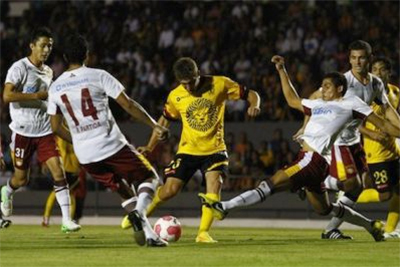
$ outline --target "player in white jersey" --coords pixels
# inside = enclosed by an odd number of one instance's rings
[[[370,176],[365,153],[361,143],[359,127],[363,124],[361,120],[353,120],[347,126],[340,135],[335,144],[332,150],[332,158],[330,174],[325,183],[329,189],[345,191],[344,195],[339,197],[337,201],[353,208],[359,196],[362,191],[363,187],[372,187],[372,181]],[[381,79],[369,72],[369,66],[372,55],[372,48],[366,41],[358,40],[350,44],[349,49],[350,53],[349,60],[352,69],[345,73],[348,85],[346,96],[351,97],[357,96],[370,106],[373,102],[381,107],[384,112],[386,118],[394,125],[400,125],[399,115],[390,103],[387,96],[384,84]],[[343,221],[339,218],[333,217],[325,229],[321,236],[324,239],[351,239],[351,237],[344,235],[338,229]],[[355,161],[356,171],[350,166],[353,161]]]
[[[151,202],[155,189],[159,182],[159,178],[149,162],[132,146],[130,146],[118,126],[109,108],[108,97],[115,99],[118,104],[135,119],[152,127],[160,139],[165,138],[169,131],[160,125],[136,102],[128,97],[122,84],[106,71],[87,67],[83,65],[88,53],[88,46],[86,41],[82,36],[75,34],[68,37],[65,43],[64,56],[69,64],[68,69],[50,86],[48,112],[53,132],[73,144],[76,155],[81,165],[91,176],[119,194],[122,201],[122,207],[128,212],[128,216],[133,226],[135,240],[139,245],[158,246],[166,246],[168,243],[158,238],[147,219],[145,211]],[[68,124],[69,131],[62,126],[63,116]],[[138,195],[136,196],[130,186],[133,186]]]
[[[52,81],[53,75],[52,71],[48,66],[44,64],[51,52],[53,44],[53,40],[51,32],[46,28],[39,28],[33,31],[30,43],[31,55],[16,62],[15,62],[8,71],[6,78],[3,97],[5,103],[10,103],[10,113],[12,121],[10,125],[12,132],[12,140],[11,147],[13,154],[13,162],[15,171],[14,175],[1,190],[1,210],[4,216],[11,216],[13,205],[12,207],[13,196],[16,190],[28,183],[31,159],[36,151],[39,162],[46,164],[51,173],[54,180],[54,186],[57,200],[61,208],[62,216],[62,224],[61,228],[63,232],[79,231],[80,226],[73,222],[70,217],[70,204],[69,189],[61,163],[54,138],[50,126],[49,117],[46,112],[47,106],[46,100],[48,95],[47,91]]]
[[[323,182],[328,172],[329,166],[330,150],[338,135],[345,126],[349,122],[355,117],[372,121],[381,127],[383,131],[395,136],[400,135],[400,128],[395,126],[375,115],[370,107],[357,97],[352,98],[342,97],[346,90],[346,80],[343,75],[337,72],[325,74],[322,84],[322,99],[315,100],[301,99],[292,84],[285,69],[283,57],[275,56],[271,60],[275,65],[280,77],[284,95],[290,107],[294,108],[310,116],[310,120],[301,137],[302,147],[297,160],[288,166],[261,182],[259,186],[255,189],[247,191],[229,201],[217,202],[211,200],[203,194],[199,194],[202,201],[209,204],[213,209],[216,218],[223,219],[229,210],[250,205],[261,202],[274,193],[290,190],[295,191],[302,187],[306,187],[306,195],[315,212],[321,215],[335,215],[350,223],[363,227],[378,241],[383,240],[383,223],[378,221],[371,221],[350,208],[340,203],[330,203]]]

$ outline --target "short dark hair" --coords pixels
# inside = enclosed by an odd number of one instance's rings
[[[362,40],[357,40],[353,42],[349,45],[349,51],[356,50],[362,50],[366,51],[366,52],[369,57],[372,53],[372,49],[371,45],[367,42]]]
[[[39,28],[35,28],[31,33],[30,39],[30,43],[36,43],[37,40],[42,37],[53,38],[53,35],[50,29],[46,27],[37,27]]]
[[[390,72],[392,68],[392,65],[389,59],[388,59],[384,57],[377,57],[373,59],[371,66],[378,62],[384,63],[383,64],[387,70],[388,69]]]
[[[175,77],[178,81],[183,80],[189,80],[191,79],[198,74],[198,70],[196,62],[191,58],[187,57],[182,57],[175,62],[173,66],[173,70]]]
[[[347,81],[345,77],[342,73],[338,72],[332,72],[325,74],[323,77],[323,79],[331,79],[332,82],[336,87],[343,86],[343,88],[342,95],[344,96],[347,90]]]
[[[69,64],[74,63],[83,64],[86,58],[88,50],[88,44],[86,40],[82,35],[78,34],[70,34],[66,39],[64,43],[64,50],[63,52],[66,60]]]

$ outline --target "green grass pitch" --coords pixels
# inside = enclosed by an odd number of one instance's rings
[[[245,228],[214,228],[210,234],[220,242],[213,244],[198,244],[194,242],[196,232],[195,228],[183,227],[182,239],[166,248],[155,248],[139,247],[134,243],[131,230],[123,230],[116,226],[84,226],[80,233],[62,234],[59,227],[55,225],[46,229],[39,226],[32,226],[13,225],[9,228],[0,230],[0,267],[21,266],[111,266],[115,267],[124,266],[223,266],[321,266],[325,267],[334,266],[386,266],[400,266],[400,240],[390,240],[378,243],[374,242],[371,236],[364,231],[345,231],[353,236],[355,240],[320,240],[320,230]]]

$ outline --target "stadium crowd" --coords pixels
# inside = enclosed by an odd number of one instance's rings
[[[30,3],[30,8],[25,10],[22,16],[10,16],[9,1],[2,1],[0,29],[1,43],[1,69],[7,70],[12,62],[26,54],[27,37],[34,25],[48,25],[55,34],[54,52],[48,62],[55,73],[55,77],[61,74],[65,67],[60,51],[63,41],[61,36],[77,29],[88,38],[92,46],[89,65],[107,70],[119,79],[126,87],[129,95],[139,102],[156,118],[161,114],[164,99],[174,84],[171,68],[172,62],[181,56],[189,56],[199,62],[202,73],[226,75],[258,91],[262,99],[261,115],[256,119],[266,121],[299,120],[303,117],[295,111],[290,111],[286,105],[276,76],[268,59],[274,54],[283,55],[294,63],[289,71],[301,96],[305,97],[315,90],[323,74],[333,70],[344,71],[348,69],[347,46],[353,39],[367,39],[374,49],[374,54],[397,59],[398,39],[389,38],[398,34],[398,2],[372,2],[340,1],[323,2],[313,1],[280,2],[276,1],[243,2],[239,1],[226,2],[130,1],[64,1],[60,2],[36,1]],[[226,117],[227,121],[244,121],[249,119],[245,114],[245,101],[229,102]],[[9,122],[8,107],[1,104],[1,123]],[[127,116],[115,105],[111,107],[119,120],[126,120]],[[394,60],[394,70],[399,68],[398,60]],[[6,72],[1,71],[1,81],[5,79]],[[396,83],[399,77],[393,77]]]

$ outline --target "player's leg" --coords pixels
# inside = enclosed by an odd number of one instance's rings
[[[177,195],[182,189],[184,185],[184,181],[182,179],[174,177],[167,177],[166,180],[165,184],[162,185],[157,188],[155,193],[154,196],[153,200],[148,207],[146,216],[151,216],[156,209],[165,202]]]
[[[13,197],[15,193],[19,188],[24,186],[28,183],[29,179],[29,174],[30,170],[29,167],[31,159],[36,148],[32,138],[25,137],[17,134],[13,132],[10,145],[12,152],[12,156],[14,168],[14,174],[1,189],[1,211],[3,216],[7,217],[12,215],[13,207]]]
[[[45,227],[49,227],[50,222],[50,218],[54,204],[56,198],[55,196],[55,192],[53,189],[49,194],[46,201],[45,208],[43,216],[42,226]]]
[[[311,191],[307,190],[307,198],[309,201],[315,212],[323,216],[328,216],[328,215],[340,218],[344,221],[365,228],[373,237],[376,241],[380,241],[384,240],[383,233],[383,223],[379,221],[374,221],[367,218],[350,208],[340,203],[330,203],[327,192],[319,191]],[[341,235],[336,235],[332,234],[332,239],[344,239],[339,237]]]
[[[400,238],[400,231],[396,230],[399,220],[399,209],[400,203],[399,190],[399,186],[398,184],[395,188],[394,192],[391,199],[390,198],[389,205],[388,214],[385,229],[385,238]]]

